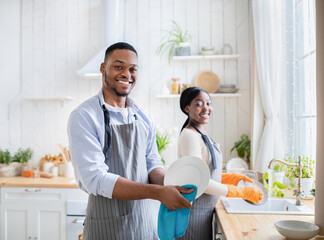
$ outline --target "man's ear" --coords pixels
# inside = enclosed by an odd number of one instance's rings
[[[101,63],[100,67],[100,71],[103,75],[105,72],[105,64],[103,63]]]

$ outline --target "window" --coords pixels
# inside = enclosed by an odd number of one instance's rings
[[[314,159],[316,155],[316,58],[315,25],[315,0],[295,0],[293,1],[285,1],[285,27],[286,63],[285,70],[286,82],[283,83],[284,91],[286,94],[286,104],[283,115],[286,117],[287,154],[295,159],[300,155],[304,155]]]

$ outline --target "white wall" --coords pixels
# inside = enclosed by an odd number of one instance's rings
[[[89,80],[77,76],[76,70],[80,68],[103,47],[103,35],[101,31],[101,0],[65,0],[45,1],[38,0],[10,1],[0,0],[1,17],[0,21],[2,33],[6,23],[11,30],[5,43],[1,45],[1,58],[0,72],[5,73],[1,81],[6,90],[0,97],[1,125],[0,148],[8,148],[14,151],[19,147],[30,147],[34,150],[36,163],[45,154],[57,154],[56,144],[60,143],[67,146],[66,123],[70,112],[84,100],[98,92],[101,86],[100,80]],[[142,106],[150,111],[159,126],[180,128],[186,117],[181,113],[177,99],[164,100],[156,98],[165,83],[170,84],[171,77],[180,77],[182,82],[192,83],[196,74],[204,70],[211,70],[219,76],[221,83],[236,83],[243,95],[239,98],[218,98],[213,100],[214,112],[209,130],[214,140],[221,144],[225,162],[236,154],[230,155],[230,149],[242,133],[250,134],[250,62],[251,36],[249,0],[125,0],[125,40],[133,45],[139,53],[139,79],[131,95]],[[212,45],[219,52],[225,42],[231,44],[235,53],[240,55],[239,60],[223,61],[208,61],[184,63],[178,62],[169,65],[166,56],[160,59],[155,53],[163,33],[162,29],[167,29],[173,19],[190,32],[193,38],[192,54],[198,54],[201,46]],[[70,96],[75,99],[69,101],[31,101],[26,98],[53,97]],[[14,61],[1,64],[9,58]],[[19,52],[21,57],[19,62]]]

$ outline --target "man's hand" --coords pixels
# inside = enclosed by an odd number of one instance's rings
[[[159,199],[158,200],[167,207],[171,211],[182,208],[187,208],[187,209],[191,207],[191,203],[184,197],[180,194],[182,193],[187,194],[191,193],[195,190],[193,189],[189,189],[178,186],[173,186],[169,185],[171,186],[166,186],[162,187],[159,195]]]

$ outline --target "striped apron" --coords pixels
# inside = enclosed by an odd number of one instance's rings
[[[139,200],[125,200],[111,199],[98,195],[96,196],[91,194],[89,197],[84,228],[84,240],[135,240],[158,239],[157,232],[157,210],[151,210],[159,206],[149,199]],[[135,120],[132,124],[118,125],[114,125],[110,124],[108,111],[104,109],[106,130],[106,136],[109,135],[109,139],[106,138],[104,152],[106,156],[106,163],[109,167],[109,172],[114,173],[133,181],[143,183],[149,183],[148,174],[146,166],[146,159],[147,133],[141,120]],[[107,147],[107,141],[112,144]]]
[[[215,210],[215,206],[220,196],[216,196],[207,194],[202,194],[199,198],[194,201],[190,213],[189,221],[185,235],[179,238],[175,238],[178,240],[209,240],[213,239],[212,236],[212,224],[213,214]],[[216,159],[217,169],[214,168],[210,153],[209,156],[208,166],[210,170],[211,178],[212,179],[220,183],[221,182],[222,168],[222,154],[219,147],[216,143],[212,142],[212,145]]]

